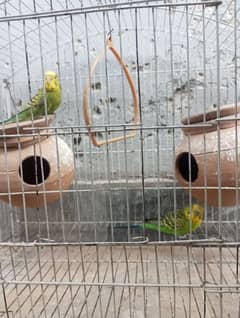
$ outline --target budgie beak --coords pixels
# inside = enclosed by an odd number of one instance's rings
[[[201,222],[203,215],[203,208],[200,206],[195,207],[195,205],[192,211],[193,215],[193,220],[198,221],[196,222]]]
[[[51,71],[45,73],[45,75],[44,82],[46,91],[55,91],[57,89],[58,85],[57,75],[53,72],[49,72]]]

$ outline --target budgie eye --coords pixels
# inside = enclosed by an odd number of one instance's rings
[[[198,210],[193,210],[193,212],[195,215],[196,216],[200,216],[200,211]]]

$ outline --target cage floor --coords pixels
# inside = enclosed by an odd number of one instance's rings
[[[1,280],[0,299],[0,317],[125,317],[165,317],[239,317],[238,270],[238,248],[163,246],[151,244],[138,246],[120,245],[103,245],[97,246],[77,245],[43,246],[13,245],[0,247]]]

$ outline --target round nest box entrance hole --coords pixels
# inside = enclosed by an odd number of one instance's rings
[[[192,154],[187,152],[182,152],[184,153],[179,154],[176,160],[176,168],[179,172],[183,179],[189,182],[194,182],[198,177],[198,166],[197,162],[195,158]]]
[[[40,184],[47,179],[50,173],[50,167],[49,163],[45,158],[38,156],[30,156],[23,160],[20,166],[19,167],[19,174],[21,178],[22,178],[24,182],[30,185],[36,185]]]

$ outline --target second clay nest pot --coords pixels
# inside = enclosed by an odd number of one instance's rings
[[[183,127],[184,137],[181,143],[177,148],[175,164],[176,176],[179,182],[186,190],[191,191],[192,195],[199,200],[213,206],[231,206],[239,204],[240,196],[239,190],[240,172],[240,152],[239,147],[240,139],[239,130],[240,121],[236,119],[240,111],[240,106],[230,105],[219,108],[220,111],[214,110],[206,113],[193,116],[182,121],[186,128]]]

